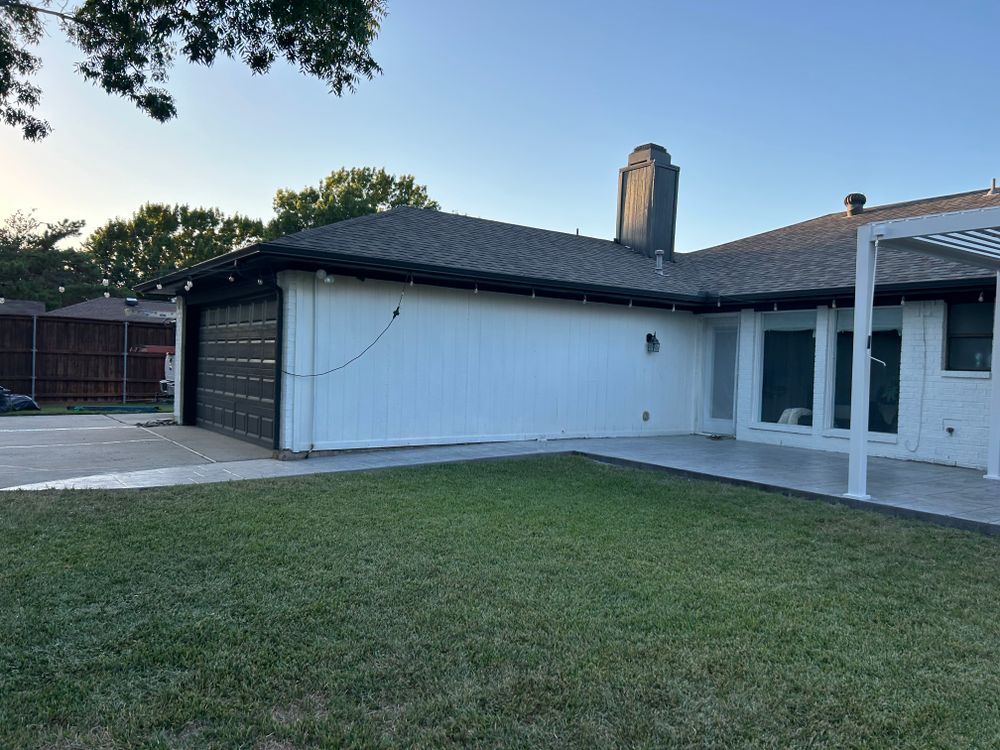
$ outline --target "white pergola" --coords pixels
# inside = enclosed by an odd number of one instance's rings
[[[906,250],[988,269],[997,275],[998,297],[994,312],[994,331],[992,347],[992,381],[986,479],[1000,480],[1000,206],[975,210],[954,212],[866,224],[858,229],[857,247],[852,378],[849,475],[847,496],[856,499],[870,499],[867,493],[868,433],[870,386],[872,313],[877,256],[880,249]]]

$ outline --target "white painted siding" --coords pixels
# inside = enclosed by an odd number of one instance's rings
[[[696,362],[699,326],[691,314],[501,294],[468,292],[418,285],[405,288],[401,315],[382,340],[357,362],[338,372],[317,378],[282,377],[281,445],[295,452],[368,447],[544,438],[686,434],[694,431]],[[283,351],[284,370],[299,373],[321,372],[337,366],[359,353],[385,326],[404,286],[400,284],[341,277],[326,285],[307,272],[283,272],[278,279],[285,292]],[[660,353],[646,353],[645,335],[655,330],[662,344]]]
[[[870,455],[925,461],[985,469],[989,424],[990,376],[983,373],[951,373],[943,370],[945,337],[945,303],[941,301],[909,302],[902,309],[902,326],[899,430],[898,435],[876,435],[869,440]],[[845,452],[848,448],[848,431],[829,429],[832,422],[830,412],[835,339],[834,310],[819,306],[817,312],[814,394],[814,424],[810,428],[760,424],[755,413],[760,385],[759,360],[761,313],[745,310],[740,313],[740,339],[738,359],[737,439]],[[956,428],[951,435],[945,430],[949,426]]]

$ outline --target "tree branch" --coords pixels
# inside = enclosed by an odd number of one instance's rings
[[[62,20],[83,25],[93,25],[93,22],[53,10],[32,5],[14,0],[0,0],[0,8],[5,7],[17,8],[31,11],[56,17]]]

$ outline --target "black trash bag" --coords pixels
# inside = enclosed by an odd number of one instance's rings
[[[29,396],[11,393],[7,388],[0,387],[0,413],[27,410],[40,410],[38,404]]]

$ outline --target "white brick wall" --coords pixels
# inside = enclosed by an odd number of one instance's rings
[[[950,373],[943,370],[944,350],[945,303],[941,301],[910,302],[903,307],[899,429],[898,435],[879,435],[870,441],[870,455],[925,461],[985,469],[989,426],[990,376],[978,373]],[[737,403],[737,439],[844,452],[848,450],[847,431],[830,429],[833,356],[831,349],[835,343],[834,310],[820,306],[817,310],[813,427],[790,427],[760,424],[755,413],[759,388],[759,355],[761,314],[745,309],[740,315],[739,373]],[[946,429],[949,425],[955,429],[950,435]]]

